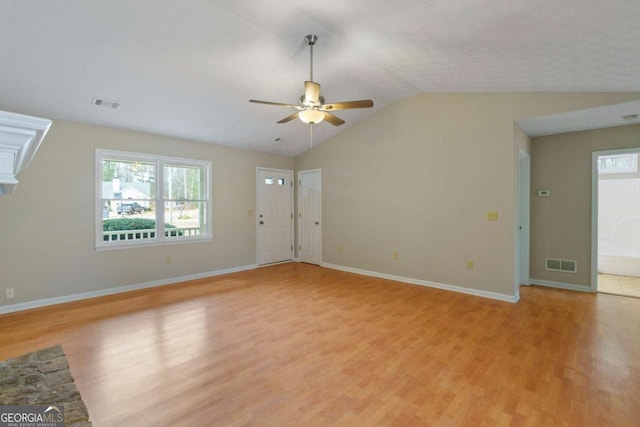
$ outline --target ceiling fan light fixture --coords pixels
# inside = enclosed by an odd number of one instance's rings
[[[299,112],[298,116],[300,120],[307,124],[318,124],[324,120],[324,112],[320,111],[316,109],[310,108],[311,109],[306,109]]]

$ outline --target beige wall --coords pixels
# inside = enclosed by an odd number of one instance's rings
[[[0,288],[2,292],[0,304],[19,303],[197,274],[256,263],[256,235],[255,218],[248,212],[256,210],[256,166],[294,169],[295,159],[153,135],[59,121],[55,121],[30,166],[18,177],[20,182],[14,195],[0,197]],[[178,244],[164,246],[97,252],[94,247],[94,163],[96,148],[144,152],[212,161],[213,167],[213,240],[209,242]],[[10,301],[4,300],[4,288],[15,288],[16,298]],[[171,264],[165,265],[165,256],[171,256]]]
[[[515,251],[516,179],[518,148],[526,145],[526,138],[519,136],[513,121],[546,115],[639,99],[639,94],[576,93],[496,94],[425,94],[400,101],[349,128],[340,134],[298,157],[296,166],[298,170],[323,168],[323,262],[332,264],[507,295],[515,295]],[[498,211],[498,221],[487,221],[487,211]],[[474,260],[474,270],[466,269],[466,260]],[[398,260],[391,257],[397,250]]]
[[[16,298],[8,302],[0,297],[0,306],[163,280],[256,264],[256,226],[250,211],[256,211],[255,176],[257,166],[299,170],[323,168],[323,228],[324,262],[513,296],[515,287],[515,257],[516,171],[518,148],[527,141],[512,124],[515,120],[635,100],[639,94],[591,94],[428,94],[406,99],[380,111],[295,159],[152,135],[60,121],[56,121],[29,168],[19,176],[20,183],[14,195],[0,197],[0,289],[15,288]],[[147,152],[213,161],[213,241],[99,252],[94,249],[94,160],[96,148]],[[497,209],[499,221],[487,222],[486,213]],[[476,262],[473,271],[465,268],[467,258]],[[164,264],[166,255],[172,258],[172,264]],[[396,250],[399,258],[391,259]]]
[[[591,282],[591,204],[592,182],[591,172],[592,152],[620,148],[640,147],[640,125],[633,125],[590,131],[576,132],[536,138],[532,139],[531,185],[532,194],[531,205],[531,237],[530,276],[535,279],[589,287]],[[544,257],[577,260],[577,273],[552,272],[544,269]],[[547,198],[538,198],[535,193],[537,189],[551,189],[551,196]]]

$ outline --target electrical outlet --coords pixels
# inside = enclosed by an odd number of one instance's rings
[[[497,221],[498,219],[498,212],[496,211],[489,211],[487,215],[487,219],[490,221]]]
[[[15,298],[15,292],[13,288],[9,288],[7,289],[6,290],[6,296],[5,294],[6,299],[11,299]]]
[[[165,259],[165,264],[171,264],[171,258],[170,256],[166,256]]]
[[[398,251],[394,251],[392,254],[392,259],[396,260],[399,258],[399,254]]]
[[[344,245],[340,244],[338,248],[340,253],[343,253],[344,251]]]
[[[467,259],[466,264],[467,269],[473,269],[474,267],[474,261],[472,260],[468,260]]]

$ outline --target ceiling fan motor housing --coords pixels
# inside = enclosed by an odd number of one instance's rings
[[[323,96],[319,96],[318,102],[314,102],[311,100],[307,100],[305,96],[306,95],[301,95],[299,101],[300,105],[304,107],[321,106],[323,105],[325,101]]]

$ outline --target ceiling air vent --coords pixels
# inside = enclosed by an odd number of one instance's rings
[[[577,272],[577,261],[573,260],[565,260],[559,259],[545,258],[545,270],[566,272],[575,273]]]
[[[97,106],[114,109],[116,109],[121,105],[121,101],[116,101],[103,98],[94,97],[92,100],[91,104]]]

